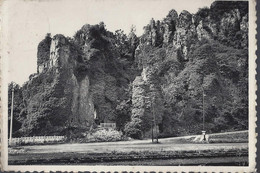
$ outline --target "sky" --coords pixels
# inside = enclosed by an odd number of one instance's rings
[[[85,24],[97,24],[102,21],[106,24],[106,29],[113,32],[118,29],[123,29],[125,33],[129,33],[131,25],[136,26],[137,35],[141,35],[143,32],[143,27],[149,23],[150,19],[161,20],[165,17],[171,9],[175,9],[179,15],[182,10],[186,10],[192,13],[196,13],[199,8],[209,7],[213,0],[130,0],[47,0],[10,0],[4,2],[4,17],[3,21],[4,34],[6,39],[4,52],[6,52],[8,61],[8,84],[12,81],[21,85],[28,80],[30,74],[36,73],[37,69],[37,47],[40,41],[45,37],[46,33],[51,33],[51,35],[60,34],[71,37]]]

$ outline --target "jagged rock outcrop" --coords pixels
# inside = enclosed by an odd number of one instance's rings
[[[213,39],[217,37],[217,32],[218,34],[217,27],[216,23],[211,23],[209,18],[208,16],[205,20],[201,20],[196,28],[197,36],[199,41],[201,41],[203,39]]]
[[[193,23],[192,16],[188,11],[182,11],[180,15],[179,14],[178,22],[176,28],[176,32],[174,35],[173,43],[180,51],[185,61],[186,60],[188,59],[187,56],[190,49],[191,44],[194,43],[194,42],[197,38],[195,26]]]
[[[75,38],[77,43],[78,41],[78,45],[83,51],[83,56],[87,65],[87,73],[90,78],[90,91],[93,96],[93,101],[98,117],[101,122],[114,122],[116,116],[114,112],[117,105],[120,100],[124,99],[124,90],[128,87],[129,81],[133,80],[132,74],[135,70],[131,69],[131,62],[127,68],[122,66],[119,53],[116,51],[114,45],[111,44],[110,38],[107,32],[100,26],[96,26],[84,25],[78,34],[81,36]]]
[[[38,65],[38,73],[27,82],[23,88],[23,94],[28,113],[27,118],[22,128],[23,133],[28,135],[37,134],[55,134],[60,133],[67,134],[71,128],[80,128],[87,129],[95,126],[94,116],[96,116],[99,122],[114,122],[116,117],[115,113],[115,109],[118,103],[125,98],[124,92],[128,85],[130,80],[134,80],[132,76],[136,72],[131,67],[131,59],[124,61],[118,61],[119,54],[111,43],[111,39],[110,33],[106,31],[102,25],[85,25],[77,33],[74,40],[66,38],[62,35],[55,35],[51,40],[50,47],[42,46],[49,37],[42,41],[38,48],[38,58],[40,59]],[[128,63],[130,66],[123,68],[122,63]]]
[[[188,60],[188,54],[196,42],[205,39],[218,40],[222,42],[223,44],[230,45],[237,48],[246,48],[248,43],[247,42],[247,34],[246,28],[248,28],[247,23],[248,23],[247,4],[243,3],[229,2],[214,2],[208,10],[208,8],[204,8],[196,14],[191,14],[187,11],[183,11],[178,15],[176,11],[172,10],[168,13],[167,17],[160,21],[156,21],[152,18],[150,22],[145,28],[144,34],[141,36],[141,40],[140,45],[144,44],[159,47],[163,45],[173,44],[179,51],[180,54],[184,60]],[[241,43],[237,41],[241,39]]]
[[[127,127],[132,126],[138,128],[145,133],[149,132],[149,128],[143,130],[142,125],[136,126],[136,122],[143,123],[149,123],[146,116],[151,113],[143,98],[151,98],[149,93],[153,87],[159,88],[154,92],[162,98],[163,105],[161,110],[162,114],[162,119],[159,123],[161,135],[199,133],[202,128],[202,89],[203,87],[207,95],[207,102],[205,106],[207,121],[206,128],[210,131],[218,131],[222,128],[226,128],[243,129],[247,127],[247,93],[246,80],[247,76],[242,69],[247,69],[247,53],[242,49],[247,49],[247,24],[248,16],[245,12],[246,8],[236,3],[230,2],[215,2],[210,9],[202,9],[197,14],[193,15],[186,11],[184,11],[178,16],[175,10],[171,10],[167,17],[161,22],[156,22],[152,19],[149,25],[146,26],[139,45],[135,53],[135,60],[142,72],[142,76],[137,76],[133,86],[133,94],[132,103],[133,107],[132,120]],[[232,4],[235,8],[224,8]],[[235,64],[241,64],[232,66],[231,62]],[[230,101],[235,98],[236,102]],[[239,99],[240,95],[244,99]],[[244,87],[240,84],[245,83]],[[141,118],[137,121],[137,117]],[[241,113],[237,112],[240,109]]]
[[[77,58],[78,54],[74,50],[74,46],[62,35],[55,35],[52,39],[49,53],[50,57],[45,59],[45,61],[38,65],[38,69],[42,69],[39,74],[26,83],[23,87],[23,95],[28,114],[22,129],[25,134],[32,135],[30,134],[63,133],[63,129],[73,126],[84,126],[88,127],[92,125],[94,120],[94,105],[92,100],[92,96],[89,91],[90,85],[88,76],[81,77],[75,72],[79,65]],[[41,51],[45,50],[38,50]]]
[[[51,40],[52,40],[50,36],[50,34],[47,34],[44,40],[41,41],[38,46],[37,55],[37,73],[39,73],[43,71],[43,70],[48,68],[47,64],[44,63],[47,62],[49,60],[50,56],[50,52]]]
[[[168,14],[166,18],[163,21],[163,29],[164,27],[163,40],[164,44],[167,44],[172,43],[174,34],[176,30],[176,26],[178,19],[178,15],[176,11],[175,10],[171,10]]]

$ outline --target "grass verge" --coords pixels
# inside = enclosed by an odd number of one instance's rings
[[[114,151],[110,153],[44,153],[40,154],[36,153],[29,153],[9,154],[9,165],[36,165],[41,164],[39,165],[50,164],[52,165],[57,164],[71,164],[94,163],[118,162],[127,161],[137,161],[139,162],[151,160],[157,160],[182,159],[203,158],[237,157],[237,158],[242,157],[248,156],[248,149],[230,149],[228,150],[222,149],[220,150],[204,150],[198,151],[194,150],[186,151],[145,151],[137,152],[133,151],[129,152],[120,152]]]

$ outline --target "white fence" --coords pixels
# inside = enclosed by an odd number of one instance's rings
[[[32,137],[26,137],[16,138],[12,138],[11,144],[13,145],[26,144],[40,144],[47,143],[60,142],[64,140],[65,140],[65,136],[34,136]],[[10,141],[9,139],[8,142]]]

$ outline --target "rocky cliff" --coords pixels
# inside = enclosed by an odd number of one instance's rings
[[[61,35],[55,35],[51,40],[49,49],[47,49],[48,53],[44,53],[47,57],[42,56],[38,53],[38,61],[41,57],[44,61],[38,64],[38,73],[27,82],[23,87],[24,102],[27,108],[27,119],[23,125],[24,134],[45,134],[45,130],[52,134],[63,130],[62,128],[66,126],[88,126],[94,122],[94,106],[89,89],[90,82],[88,75],[81,76],[76,72],[80,62],[78,59],[79,54],[74,45],[69,42],[68,39]],[[39,46],[38,52],[45,52],[44,47]],[[45,40],[49,40],[50,38],[46,37]]]
[[[132,121],[128,124],[127,128],[129,135],[135,136],[137,132],[128,129],[135,128],[139,126],[142,132],[138,133],[139,137],[145,136],[145,132],[151,128],[152,113],[160,120],[155,123],[159,125],[160,129],[160,134],[163,136],[173,135],[194,134],[200,133],[203,127],[202,123],[203,107],[205,114],[205,130],[213,132],[218,132],[222,130],[246,129],[248,126],[247,122],[248,114],[247,78],[248,72],[248,56],[247,49],[248,43],[247,39],[248,25],[247,2],[214,2],[210,8],[205,8],[201,9],[195,14],[191,14],[187,11],[183,11],[178,15],[175,10],[171,10],[167,16],[161,21],[155,21],[152,19],[149,24],[145,27],[145,31],[135,52],[135,60],[139,67],[142,71],[141,75],[136,77],[133,84],[132,111]],[[155,109],[161,111],[153,113],[146,102],[147,98],[153,98],[147,93],[154,91],[162,104],[154,104]],[[203,89],[205,94],[203,99]],[[147,126],[146,130],[142,129]]]
[[[85,25],[77,32],[73,38],[67,38],[62,35],[48,36],[38,45],[37,64],[37,74],[30,75],[30,80],[21,88],[23,101],[23,118],[19,119],[22,125],[19,131],[24,135],[43,135],[60,134],[67,135],[76,134],[80,136],[81,132],[86,132],[101,122],[116,122],[118,129],[123,131],[126,135],[136,138],[143,138],[151,136],[151,127],[157,127],[161,136],[169,136],[200,133],[202,129],[202,123],[203,107],[205,111],[205,130],[213,132],[247,128],[248,110],[247,82],[248,74],[248,8],[248,2],[219,2],[212,3],[210,8],[202,8],[195,14],[191,14],[187,11],[182,11],[179,15],[175,10],[171,10],[163,20],[159,21],[151,20],[149,24],[144,27],[144,34],[138,38],[132,31],[128,37],[119,31],[112,33],[105,29],[104,22],[97,25]],[[205,94],[203,103],[203,89]]]
[[[110,32],[106,31],[102,25],[84,25],[76,34],[73,39],[64,37],[63,35],[56,35],[51,38],[48,34],[38,47],[38,56],[37,67],[38,73],[31,76],[29,81],[22,87],[24,104],[27,109],[27,117],[22,126],[21,130],[23,134],[32,135],[58,134],[77,133],[72,131],[80,129],[85,131],[96,126],[98,122],[115,122],[115,110],[118,103],[125,99],[125,89],[128,88],[128,84],[136,70],[129,69],[132,66],[126,67],[123,66],[124,63],[131,65],[131,60],[119,60],[119,54],[112,42],[112,38],[110,38]]]

